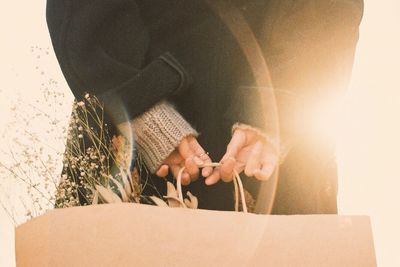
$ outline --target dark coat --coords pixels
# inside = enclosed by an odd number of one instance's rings
[[[199,141],[214,160],[219,160],[224,153],[231,136],[231,125],[238,121],[267,130],[268,123],[259,107],[259,92],[252,87],[255,83],[252,71],[240,46],[225,24],[203,0],[47,0],[47,21],[54,48],[62,70],[71,89],[78,100],[87,92],[91,92],[102,99],[115,124],[138,116],[160,100],[165,98],[174,103],[181,114],[201,133]],[[224,1],[238,8],[247,20],[262,49],[270,68],[278,105],[282,139],[293,141],[293,149],[281,169],[280,182],[275,209],[275,213],[311,213],[336,211],[336,173],[332,147],[313,142],[307,116],[318,102],[337,94],[348,84],[363,6],[362,0],[262,0],[242,1]],[[202,181],[191,184],[191,190],[200,195],[200,206],[213,209],[231,209],[231,185],[220,183],[205,190]]]

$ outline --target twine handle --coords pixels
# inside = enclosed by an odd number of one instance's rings
[[[246,204],[244,191],[242,182],[239,175],[236,170],[234,170],[233,177],[235,196],[235,211],[239,212],[239,194],[240,196],[240,200],[242,204],[242,208],[244,213],[248,213]],[[183,202],[182,185],[181,183],[183,171],[185,170],[185,167],[183,167],[179,170],[177,178],[177,189],[178,197],[181,202]],[[199,168],[210,167],[216,167],[220,166],[220,163],[208,163],[206,164],[200,165]]]

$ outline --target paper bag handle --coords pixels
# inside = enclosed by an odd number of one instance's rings
[[[242,209],[244,213],[248,213],[246,204],[244,191],[242,182],[239,175],[236,170],[234,170],[233,177],[234,186],[235,194],[235,211],[239,212],[239,193],[240,195],[240,200],[242,204]],[[183,171],[185,170],[185,167],[182,167],[178,173],[177,180],[177,189],[178,197],[181,202],[183,202],[182,185],[181,183]],[[220,166],[220,163],[208,163],[206,164],[200,165],[199,168],[210,167],[216,167]]]

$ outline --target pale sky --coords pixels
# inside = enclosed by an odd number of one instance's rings
[[[340,109],[337,129],[339,172],[339,202],[340,214],[349,214],[354,215],[363,214],[371,216],[376,249],[379,266],[400,266],[400,257],[398,250],[400,215],[398,215],[400,199],[398,191],[400,187],[400,157],[398,151],[400,151],[400,81],[399,77],[400,63],[400,2],[396,0],[366,0],[364,18],[361,29],[361,37],[358,46],[351,85]],[[2,35],[0,71],[2,75],[0,82],[0,130],[3,130],[11,119],[11,104],[19,95],[26,103],[41,98],[39,88],[51,78],[59,82],[54,88],[66,94],[66,102],[72,101],[72,96],[62,76],[51,46],[45,23],[44,11],[45,1],[28,1],[16,0],[7,2],[6,8],[1,9],[0,26]],[[7,216],[0,210],[0,266],[11,266],[13,249],[12,228]],[[13,186],[0,179],[0,195]],[[64,108],[61,115],[69,115],[69,108]],[[0,155],[0,161],[7,161],[4,155]],[[55,142],[55,146],[62,150],[59,143]],[[5,141],[0,142],[4,146]]]

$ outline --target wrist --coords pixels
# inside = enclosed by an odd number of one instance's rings
[[[143,114],[132,121],[132,126],[134,130],[138,151],[143,157],[145,163],[151,173],[155,173],[165,160],[179,145],[184,138],[188,136],[198,137],[197,131],[179,114],[171,104],[165,101],[162,101]]]

